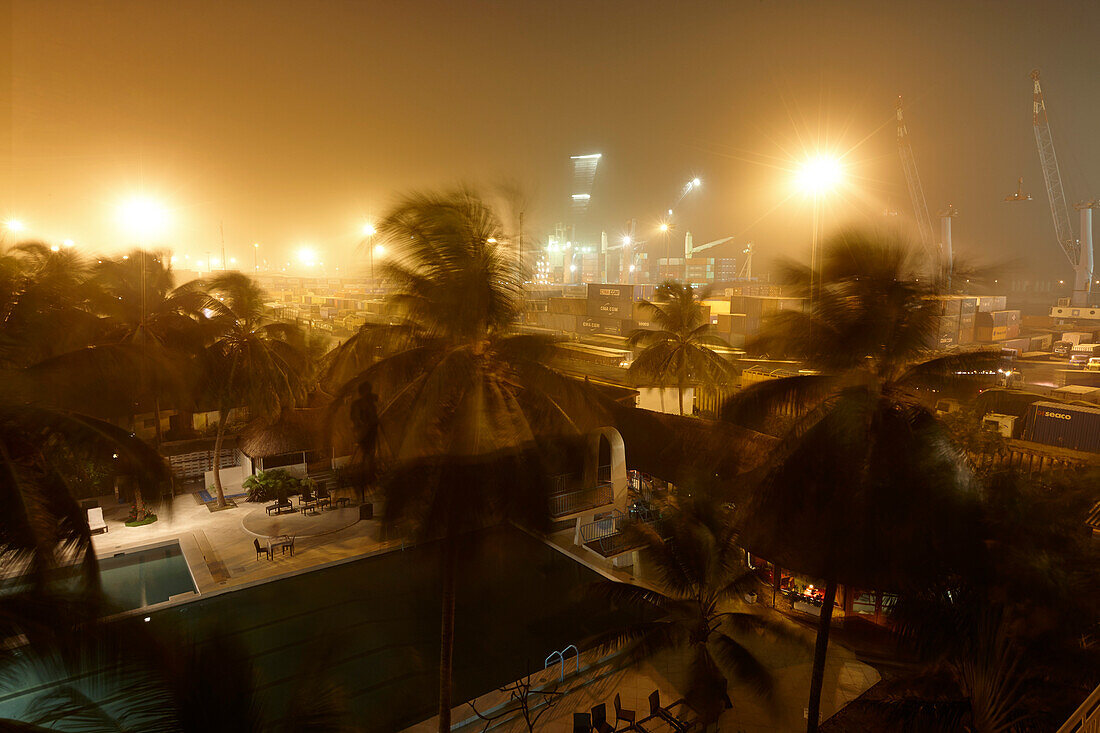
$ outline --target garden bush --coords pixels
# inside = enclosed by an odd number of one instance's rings
[[[300,494],[311,489],[313,482],[309,479],[302,479],[292,475],[282,469],[272,469],[267,471],[263,471],[245,479],[242,485],[248,494],[247,502],[263,502],[277,500],[285,500],[290,496]]]

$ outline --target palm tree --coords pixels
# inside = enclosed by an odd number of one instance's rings
[[[0,252],[0,366],[24,367],[85,346],[97,337],[101,331],[99,319],[91,310],[91,302],[95,296],[95,284],[91,282],[89,266],[79,255],[69,249],[56,251],[43,243],[27,242]]]
[[[643,348],[630,367],[631,375],[654,380],[662,385],[673,384],[678,388],[679,415],[684,415],[683,397],[685,388],[692,384],[716,382],[732,375],[731,365],[714,352],[715,347],[730,346],[714,333],[713,327],[703,313],[701,300],[706,297],[706,291],[697,291],[689,284],[668,280],[656,289],[654,301],[644,300],[639,302],[639,308],[650,317],[658,328],[654,330],[636,329],[629,335],[628,345]]]
[[[361,452],[366,457],[381,453],[393,467],[380,489],[386,503],[386,521],[425,537],[442,537],[442,615],[439,706],[439,731],[450,730],[452,657],[458,545],[464,531],[507,516],[532,524],[546,521],[547,509],[542,450],[549,439],[577,431],[571,417],[584,403],[580,388],[545,366],[555,348],[552,339],[515,333],[523,308],[524,271],[511,248],[511,240],[494,210],[470,190],[411,196],[398,203],[376,227],[392,256],[383,271],[391,287],[392,323],[364,328],[340,350],[333,370],[358,362],[367,366],[339,389],[336,404],[345,406],[374,392],[378,407],[363,411],[375,425],[357,419]]]
[[[935,286],[910,278],[916,259],[904,243],[849,230],[826,244],[817,296],[805,312],[783,311],[773,318],[753,347],[773,355],[799,359],[820,372],[760,383],[745,390],[727,405],[722,417],[745,426],[756,427],[776,406],[796,404],[803,410],[776,451],[752,501],[743,539],[746,546],[773,560],[777,566],[796,568],[826,582],[811,679],[808,731],[816,731],[830,624],[838,581],[880,589],[937,569],[970,551],[964,526],[977,495],[966,462],[929,406],[934,390],[959,380],[958,374],[987,370],[997,357],[986,353],[940,356],[935,353],[938,322]],[[809,271],[790,265],[791,279],[806,291]]]
[[[213,279],[206,285],[218,303],[209,321],[219,334],[206,351],[206,385],[217,407],[219,419],[214,448],[213,468],[218,508],[227,507],[220,475],[221,451],[231,409],[246,406],[251,420],[264,420],[274,418],[303,398],[305,393],[304,375],[306,370],[303,354],[291,344],[301,338],[293,324],[271,321],[264,314],[262,289],[248,276],[231,271]]]
[[[0,502],[5,508],[5,520],[0,526],[0,555],[14,572],[28,574],[37,590],[43,591],[53,570],[75,564],[83,570],[86,586],[95,587],[97,576],[86,515],[73,497],[70,477],[50,456],[55,449],[86,456],[115,473],[123,463],[143,482],[157,484],[168,481],[169,474],[161,456],[128,433],[59,401],[58,394],[75,375],[38,370],[42,359],[53,360],[59,348],[68,348],[97,333],[97,318],[86,310],[90,298],[86,266],[69,251],[54,252],[47,246],[30,242],[0,255],[0,359],[5,369],[0,378]]]
[[[715,721],[729,704],[728,685],[730,678],[745,681],[760,695],[769,700],[774,690],[771,674],[749,650],[735,639],[737,635],[750,631],[765,631],[786,635],[782,628],[755,614],[729,610],[741,596],[758,585],[756,578],[742,566],[733,521],[725,511],[699,513],[691,509],[675,514],[664,537],[648,524],[633,525],[627,530],[640,542],[658,577],[662,591],[609,580],[592,585],[592,592],[617,604],[624,604],[638,612],[639,622],[598,635],[585,644],[606,653],[626,646],[633,662],[665,650],[688,650],[689,659],[685,702],[698,713],[705,725]]]
[[[127,256],[100,261],[92,271],[97,290],[94,307],[106,319],[105,330],[96,353],[110,359],[110,346],[125,346],[137,351],[142,361],[140,387],[146,399],[152,398],[155,416],[157,445],[162,442],[161,401],[165,387],[172,386],[177,407],[186,396],[184,367],[193,367],[204,346],[203,314],[213,307],[212,298],[204,291],[202,282],[194,281],[176,287],[168,253],[133,250]]]
[[[87,587],[97,587],[97,567],[86,516],[70,491],[69,480],[46,455],[47,446],[57,444],[77,448],[97,456],[102,464],[125,463],[144,483],[163,484],[169,480],[168,468],[158,454],[125,431],[93,418],[28,402],[21,393],[0,395],[0,505],[5,506],[5,520],[0,525],[0,555],[6,567],[29,576],[37,588],[43,589],[53,569],[75,565],[81,566]]]

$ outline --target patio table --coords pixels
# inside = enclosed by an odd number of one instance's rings
[[[274,549],[279,548],[289,548],[292,557],[294,553],[294,548],[293,539],[286,535],[282,535],[275,538],[268,538],[268,552],[273,555]]]

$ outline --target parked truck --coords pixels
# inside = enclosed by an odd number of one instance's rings
[[[1100,452],[1100,408],[1054,402],[1040,401],[1031,404],[1028,411],[1024,435],[1025,440],[1079,451]]]

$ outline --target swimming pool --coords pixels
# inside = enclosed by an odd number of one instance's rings
[[[440,622],[439,545],[429,544],[342,564],[204,598],[152,613],[152,625],[180,644],[236,643],[250,656],[256,673],[258,692],[277,717],[305,675],[321,670],[340,686],[358,723],[367,731],[396,731],[432,716],[436,711]],[[601,576],[540,541],[510,526],[485,531],[469,546],[458,583],[454,673],[454,701],[471,699],[540,668],[547,655],[622,620],[623,614],[585,596],[584,588]],[[202,684],[219,684],[214,678]]]
[[[100,576],[103,592],[118,611],[129,611],[167,601],[177,595],[196,591],[195,583],[178,541],[173,541],[162,544],[131,550],[109,557],[99,558]]]

